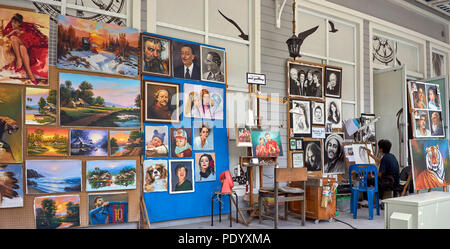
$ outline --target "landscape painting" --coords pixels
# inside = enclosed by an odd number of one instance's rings
[[[26,160],[26,178],[27,194],[63,193],[70,192],[81,192],[82,187],[81,186],[82,164],[80,160]]]
[[[82,130],[72,129],[70,133],[70,156],[108,156],[108,130]]]
[[[22,182],[23,177],[22,168],[22,164],[8,164],[4,165],[0,165],[0,208],[8,208],[23,207],[23,186]]]
[[[86,181],[87,179],[86,190],[87,192],[96,191],[115,190],[136,189],[136,160],[100,160],[96,161],[86,161]]]
[[[92,225],[113,224],[128,223],[128,196],[126,192],[104,193],[89,194],[88,197],[89,205],[88,203],[89,213],[89,224]]]
[[[13,9],[0,8],[1,23],[0,42],[0,83],[24,84],[31,85],[48,85],[49,59],[49,50],[48,45],[50,21],[49,15],[32,12]],[[13,28],[13,23],[21,22],[17,29]]]
[[[143,155],[144,147],[144,135],[143,131],[110,131],[110,150],[111,156],[139,156]]]
[[[58,68],[96,72],[112,74],[117,74],[132,77],[138,77],[139,33],[137,29],[105,23],[99,23],[85,19],[59,15],[58,20],[57,64]]]
[[[36,229],[60,229],[76,227],[80,226],[80,199],[79,195],[63,195],[59,196],[48,196],[36,197],[34,200],[34,209],[36,225]]]
[[[60,122],[62,126],[107,127],[132,128],[140,128],[141,122],[141,116],[140,105],[141,99],[140,88],[141,84],[140,81],[121,78],[112,78],[78,74],[59,73],[60,91]]]
[[[0,86],[0,158],[0,163],[22,163],[23,146],[22,137],[22,89],[10,86]]]
[[[31,88],[26,88],[25,115],[25,124],[30,125],[56,125],[56,104],[57,94],[56,90],[53,90],[41,88],[33,88],[29,87]]]
[[[54,128],[28,128],[27,133],[27,138],[28,156],[67,156],[69,151],[68,148],[69,139],[68,136],[68,129]]]

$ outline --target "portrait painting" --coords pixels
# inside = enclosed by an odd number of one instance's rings
[[[81,160],[26,160],[26,194],[33,194],[55,193],[78,192],[82,192],[82,187],[81,177],[82,175],[82,164]]]
[[[220,120],[224,120],[224,89],[220,88],[211,87],[202,85],[196,85],[185,83],[183,87],[184,89],[184,93],[183,97],[184,103],[184,117],[193,118],[209,119]]]
[[[287,60],[287,78],[288,88],[287,86],[289,96],[294,97],[306,97],[323,98],[323,67],[320,65],[313,64],[302,62],[294,62]]]
[[[143,155],[144,149],[144,131],[110,131],[109,133],[110,155],[119,157],[124,156],[139,156]]]
[[[56,125],[56,104],[57,94],[56,90],[52,90],[43,88],[35,88],[29,87],[26,88],[25,109],[25,124],[30,125]]]
[[[370,123],[376,118],[374,114],[369,114],[361,113],[360,121],[360,125],[362,129],[361,132],[361,141],[364,142],[369,142],[374,143],[376,142],[375,123]]]
[[[179,41],[173,40],[172,49],[173,77],[194,80],[201,80],[201,65],[200,46],[196,44],[191,43],[187,43]]]
[[[251,132],[251,128],[248,126],[244,124],[235,124],[236,140],[236,146],[239,147],[252,147]]]
[[[201,80],[222,83],[226,83],[226,61],[225,50],[219,49],[214,48],[206,46],[201,46]]]
[[[204,153],[195,153],[195,157],[194,161],[195,165],[195,181],[198,182],[215,181],[217,173],[216,172],[216,166],[215,153],[206,152]]]
[[[325,96],[328,97],[341,98],[342,80],[342,69],[337,67],[333,67],[327,66],[325,68]]]
[[[194,172],[194,159],[185,159],[183,160],[169,160],[169,166],[170,170],[169,179],[169,193],[174,194],[194,192],[195,191]]]
[[[144,80],[145,94],[145,122],[156,122],[173,123],[180,122],[180,100],[179,98],[180,92],[178,84],[146,81],[145,81]]]
[[[193,149],[201,151],[214,150],[214,123],[206,121],[200,122],[193,121]]]
[[[71,129],[70,134],[70,156],[108,156],[108,130],[91,130]]]
[[[281,140],[280,131],[273,131],[253,129],[251,130],[252,144],[252,150],[253,156],[260,157],[264,157],[283,156],[283,152]]]
[[[95,191],[116,190],[121,190],[136,189],[136,160],[92,160],[90,161],[86,161],[86,191],[89,192]]]
[[[0,39],[0,83],[6,83],[28,85],[48,86],[49,62],[49,41],[50,19],[49,15],[20,10],[8,9],[2,8],[0,11],[1,20]]]
[[[109,193],[97,193],[88,195],[89,224],[90,225],[120,224],[128,222],[128,194],[125,192],[111,192]]]
[[[0,86],[0,163],[22,163],[23,154],[22,129],[22,105],[23,89],[9,86]]]
[[[168,165],[167,160],[144,160],[143,166],[144,182],[144,192],[148,193],[153,192],[165,192],[169,189],[167,188],[168,184]]]
[[[441,109],[441,103],[440,94],[439,85],[431,84],[425,84],[426,93],[428,102],[428,109],[431,110],[436,111],[440,111]]]
[[[61,128],[31,128],[31,127],[27,129],[27,148],[28,156],[69,156],[69,130]]]
[[[172,72],[171,67],[172,67],[171,44],[171,40],[156,36],[142,34],[142,54],[141,52],[142,63],[141,67],[144,74],[147,74],[159,76],[165,76],[170,77]]]
[[[322,153],[322,140],[320,139],[304,139],[303,143],[304,151],[304,164],[307,169],[308,172],[314,172],[321,173],[322,171],[323,166]]]
[[[59,84],[60,90],[59,94],[60,102],[60,122],[61,126],[116,128],[140,128],[141,124],[141,113],[140,109],[141,103],[141,82],[137,80],[78,74],[59,73]]]
[[[425,85],[425,83],[413,81],[408,81],[409,85],[410,99],[414,108],[417,109],[428,109],[428,103]]]
[[[344,174],[346,170],[346,165],[344,159],[344,151],[343,144],[344,140],[343,135],[344,134],[332,133],[326,135],[324,142],[324,161],[323,174]]]
[[[331,128],[334,129],[340,129],[342,128],[342,124],[341,99],[331,98],[326,98],[326,122],[332,123],[331,124]]]
[[[35,217],[36,229],[64,229],[76,227],[80,227],[80,195],[59,195],[57,196],[40,196],[34,198],[34,213]]]
[[[22,164],[2,164],[0,167],[0,208],[10,208],[23,207],[23,177]]]
[[[147,158],[168,157],[169,149],[169,137],[168,126],[145,126],[145,155]]]
[[[415,137],[431,137],[430,122],[429,116],[429,112],[425,110],[419,110],[418,113],[418,118],[416,118],[415,117],[413,126],[414,128],[414,133]]]
[[[325,123],[325,103],[323,102],[311,101],[312,123],[314,125],[324,125]]]
[[[414,139],[410,139],[410,146],[414,187],[415,190],[429,189],[448,185],[449,169],[449,149],[448,140],[440,139],[426,139],[420,140]]]
[[[443,137],[445,136],[443,122],[442,116],[442,112],[438,111],[429,111],[430,124],[430,128],[431,136],[434,137]]]
[[[354,154],[353,150],[353,146],[351,145],[345,145],[344,147],[344,151],[345,155],[347,158],[349,162],[355,162]]]
[[[370,157],[368,152],[367,149],[369,150],[371,154],[374,154],[373,148],[372,144],[352,144],[353,152],[353,157],[356,164],[375,164],[375,160],[371,157]]]
[[[289,114],[290,120],[290,127],[292,130],[294,138],[295,137],[307,136],[311,135],[312,126],[311,111],[311,101],[307,100],[299,100],[291,99],[290,106]]]
[[[127,76],[132,77],[138,77],[139,37],[139,31],[134,28],[107,23],[101,23],[90,20],[68,16],[59,15],[58,18],[57,67],[63,69],[87,71]]]
[[[171,127],[170,130],[170,143],[171,157],[176,158],[181,158],[192,157],[192,149],[193,151],[192,144],[192,132],[191,128],[179,128]]]

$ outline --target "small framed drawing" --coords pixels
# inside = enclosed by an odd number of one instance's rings
[[[239,147],[252,147],[252,140],[251,133],[251,129],[249,126],[242,124],[235,124],[236,146]]]
[[[302,150],[303,148],[302,143],[303,143],[302,139],[296,139],[296,150]]]
[[[297,151],[293,152],[290,152],[290,161],[292,168],[300,168],[304,167],[304,156],[303,152]]]
[[[292,152],[292,150],[296,150],[297,149],[296,146],[296,140],[295,138],[291,138],[290,140],[289,138],[289,148]]]
[[[312,101],[311,104],[312,120],[312,124],[315,125],[325,125],[325,104],[324,102]]]
[[[341,98],[342,80],[342,68],[338,67],[325,66],[325,81],[324,79],[325,84],[325,95],[326,97],[330,97]]]
[[[311,136],[311,101],[307,100],[291,99],[289,110],[289,127],[292,131],[294,137]]]

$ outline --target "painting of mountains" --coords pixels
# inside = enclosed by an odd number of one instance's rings
[[[30,125],[56,125],[56,101],[57,95],[56,90],[45,89],[41,88],[26,88],[26,97],[25,120],[25,124]]]
[[[27,194],[60,193],[73,192],[81,192],[81,180],[82,168],[80,160],[26,160],[26,172]]]
[[[58,68],[115,74],[133,77],[138,77],[138,54],[139,32],[137,29],[105,23],[99,23],[85,19],[59,15],[58,20],[57,66]]]
[[[86,190],[87,192],[92,191],[117,190],[136,189],[136,160],[99,160],[97,161],[86,161],[86,181],[87,179]]]
[[[108,156],[108,130],[82,130],[72,129],[70,134],[70,156]]]
[[[28,128],[27,132],[27,138],[28,156],[68,156],[68,129],[54,128]]]
[[[34,209],[36,225],[36,229],[60,229],[76,227],[80,226],[80,199],[79,195],[63,195],[59,196],[48,196],[36,197],[34,200]]]
[[[6,208],[23,207],[23,186],[22,181],[23,177],[22,170],[22,164],[8,164],[4,165],[0,165],[0,208]]]
[[[144,145],[144,136],[143,131],[110,131],[110,144],[111,156],[139,156],[143,155]]]
[[[141,84],[140,81],[121,78],[112,78],[88,75],[77,74],[59,73],[60,99],[60,122],[62,126],[105,127],[132,128],[140,128],[141,124],[141,117],[140,104],[141,100],[140,89]]]

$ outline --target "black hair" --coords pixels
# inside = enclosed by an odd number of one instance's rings
[[[392,145],[390,141],[385,139],[382,139],[378,141],[378,147],[382,149],[384,154],[386,154],[390,153],[391,147]]]
[[[207,53],[210,54],[211,54],[212,58],[212,61],[219,66],[221,65],[221,59],[219,54],[215,52],[211,51]]]
[[[198,161],[200,168],[200,176],[204,178],[207,178],[211,173],[211,171],[214,175],[215,171],[214,173],[214,167],[209,167],[209,164],[208,167],[204,173],[201,170],[201,165],[200,167],[201,159],[201,158],[206,156],[207,157],[209,162],[213,161],[214,164],[214,161],[211,155],[204,153],[206,154],[202,154],[199,158],[199,163]]]
[[[186,166],[182,164],[180,164],[176,166],[175,170],[175,174],[177,174],[178,170],[182,168],[184,168],[186,172],[187,175],[188,171],[188,170]]]
[[[211,129],[210,128],[207,123],[202,123],[200,127],[199,128],[199,132],[201,133],[203,129],[203,128],[207,128],[209,133]]]
[[[23,21],[23,16],[21,14],[17,13],[12,17],[12,21],[16,21],[20,23],[24,22]]]

